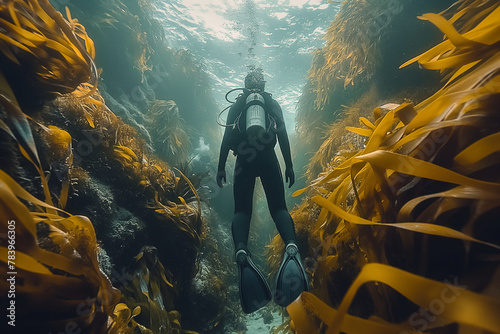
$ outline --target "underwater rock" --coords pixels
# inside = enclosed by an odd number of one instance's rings
[[[113,265],[120,267],[126,266],[130,261],[138,252],[147,238],[146,226],[144,222],[126,209],[118,205],[114,195],[115,189],[95,178],[90,177],[88,186],[85,190],[80,192],[80,196],[70,202],[72,211],[87,216],[91,219],[96,230],[96,234],[106,254],[112,259]]]
[[[230,228],[230,223],[219,218],[218,214],[205,204],[201,213],[210,224],[205,225],[203,233],[204,237],[197,260],[197,273],[183,293],[183,297],[178,301],[180,310],[185,321],[198,331],[208,334],[223,334],[236,331],[237,319],[242,316],[237,285],[237,274]]]
[[[226,286],[223,280],[214,269],[208,259],[203,258],[198,261],[198,272],[192,281],[190,286],[183,295],[183,299],[179,303],[181,312],[183,315],[183,319],[197,330],[204,332],[210,331],[223,317],[226,310]]]
[[[271,324],[274,318],[272,312],[268,309],[263,312],[262,317],[264,324]]]

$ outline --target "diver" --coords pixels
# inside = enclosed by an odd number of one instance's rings
[[[243,312],[251,313],[266,305],[272,298],[279,306],[287,306],[297,298],[302,291],[308,291],[308,281],[297,246],[294,224],[285,204],[283,177],[274,148],[278,140],[286,166],[285,173],[286,180],[291,188],[295,181],[289,142],[280,105],[270,94],[264,91],[265,83],[262,69],[252,67],[245,79],[245,88],[237,88],[243,91],[230,108],[225,126],[225,131],[221,145],[216,181],[221,189],[226,181],[225,163],[230,149],[236,157],[233,192],[234,196],[234,217],[232,221],[232,232],[235,249],[235,256],[238,268],[240,298]],[[252,260],[247,245],[252,209],[252,201],[256,177],[260,177],[265,192],[268,205],[272,218],[285,245],[285,254],[276,278],[275,289],[273,295],[265,278]]]

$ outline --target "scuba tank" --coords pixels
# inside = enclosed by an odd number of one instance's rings
[[[262,131],[266,131],[266,113],[264,108],[265,106],[265,101],[262,95],[258,93],[251,93],[246,100],[246,131],[247,135],[253,136],[257,136]]]
[[[222,110],[219,114],[216,122],[221,126],[226,128],[230,128],[230,149],[236,152],[238,145],[242,142],[246,141],[250,137],[257,138],[266,135],[266,145],[274,147],[276,140],[277,123],[267,110],[271,105],[265,101],[271,101],[271,94],[260,91],[258,92],[243,88],[235,88],[226,93],[225,99],[231,104]],[[238,103],[238,107],[239,114],[231,123],[225,124],[219,120],[223,112],[232,107],[234,103]],[[229,94],[238,90],[243,91],[234,102],[228,98]]]

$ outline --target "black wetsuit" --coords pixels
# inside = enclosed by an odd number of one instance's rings
[[[267,126],[269,130],[257,137],[247,137],[244,130],[244,123],[245,113],[242,114],[248,92],[239,97],[233,106],[229,109],[226,125],[234,124],[240,115],[239,127],[226,127],[219,158],[219,172],[225,170],[225,165],[229,149],[232,149],[237,158],[234,173],[234,194],[235,208],[232,229],[234,243],[236,251],[243,249],[247,250],[247,245],[252,208],[252,201],[256,177],[260,177],[266,196],[270,213],[285,244],[295,241],[295,231],[292,219],[287,209],[285,201],[283,179],[279,163],[274,150],[277,136],[285,162],[287,171],[287,178],[290,178],[290,187],[294,181],[289,142],[283,118],[282,110],[277,101],[272,98],[269,93],[261,93],[265,100],[266,111],[271,117],[270,122]]]

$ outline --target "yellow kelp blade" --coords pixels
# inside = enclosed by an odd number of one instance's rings
[[[449,323],[467,324],[494,333],[499,333],[500,325],[500,301],[490,297],[469,291],[459,286],[454,286],[449,283],[438,282],[424,277],[413,274],[391,266],[375,263],[369,263],[364,266],[344,297],[335,317],[329,322],[327,334],[338,334],[342,329],[342,324],[349,308],[359,288],[367,282],[380,282],[388,285],[416,304],[426,308],[437,300],[441,301],[444,305],[440,310],[439,318]]]
[[[473,62],[463,66],[452,75],[448,81],[444,86],[446,87],[447,86],[451,83],[457,78],[461,75],[465,73],[479,63],[482,60],[478,60],[478,61]]]
[[[453,26],[453,25],[440,15],[433,13],[427,13],[417,18],[424,20],[427,20],[431,22],[439,29],[444,33],[449,40],[455,47],[462,48],[480,48],[486,46],[485,44],[466,38],[457,31]]]
[[[463,233],[444,226],[434,224],[415,222],[393,223],[384,223],[367,220],[343,210],[335,204],[320,196],[314,196],[312,201],[332,212],[339,217],[351,223],[362,225],[384,226],[404,229],[415,232],[451,238],[480,243],[495,248],[500,249],[500,245],[493,244],[476,239]]]
[[[41,126],[48,134],[51,150],[64,154],[65,158],[63,162],[68,168],[64,176],[64,180],[61,180],[62,184],[61,192],[59,198],[59,207],[63,209],[66,205],[69,193],[70,177],[70,173],[69,169],[71,168],[73,161],[72,143],[72,139],[71,135],[67,132],[55,126],[50,125],[47,127]]]
[[[15,258],[15,263],[16,269],[27,270],[31,272],[36,273],[50,275],[52,274],[48,269],[30,256],[20,251],[16,251]],[[8,248],[0,246],[0,261],[4,262],[4,266],[7,268],[8,262],[9,264],[8,257]]]
[[[498,202],[499,207],[500,205],[500,192],[495,193],[493,192],[487,192],[481,189],[468,187],[459,186],[452,189],[445,191],[417,197],[412,199],[404,204],[404,205],[400,210],[398,214],[398,220],[403,221],[408,219],[410,215],[417,205],[428,199],[435,198],[444,198],[489,200]]]
[[[10,188],[16,196],[31,203],[35,205],[42,211],[46,211],[50,214],[54,214],[52,212],[58,211],[65,214],[69,216],[69,214],[63,210],[40,200],[32,195],[23,188],[7,174],[2,170],[0,170],[0,181]]]
[[[437,26],[441,31],[447,35],[448,39],[435,47],[420,55],[404,63],[400,68],[404,67],[418,60],[421,65],[430,69],[441,69],[454,67],[458,65],[462,66],[468,63],[478,61],[477,57],[481,57],[488,50],[492,48],[499,39],[500,33],[500,27],[496,23],[500,14],[500,6],[492,12],[473,29],[467,32],[462,35],[456,31],[452,24],[441,16],[436,14],[425,14],[419,18],[428,20]],[[454,50],[457,52],[449,54],[448,50]],[[447,55],[442,57],[445,53]]]
[[[201,201],[197,192],[193,184],[192,183],[179,169],[175,168],[173,169],[177,170],[180,174],[181,176],[186,182],[195,196],[197,200],[198,208],[198,213],[202,214],[201,213]]]
[[[366,118],[364,117],[360,117],[359,119],[360,123],[366,126],[370,129],[375,129],[375,125]]]
[[[384,168],[396,171],[401,173],[430,179],[454,184],[483,189],[490,192],[500,192],[500,184],[473,179],[445,168],[426,161],[403,155],[383,150],[380,150],[367,154],[359,156],[356,158]]]
[[[133,157],[133,160],[138,160],[138,158],[136,154],[129,148],[125,146],[115,146],[115,151],[120,151],[127,155],[132,159]]]
[[[331,171],[326,175],[315,180],[308,186],[302,189],[296,191],[292,194],[293,198],[302,194],[308,190],[313,187],[319,186],[337,177],[343,176],[343,174],[347,175],[346,173],[350,171],[352,163],[353,163],[353,159],[348,159],[340,164],[340,165]]]
[[[485,137],[472,144],[465,149],[457,155],[454,159],[455,162],[465,166],[474,164],[490,155],[500,151],[500,131],[491,135]]]
[[[25,114],[21,110],[13,92],[2,73],[0,71],[0,103],[7,114],[7,124],[11,124],[10,128],[16,137],[15,139],[26,148],[26,149],[34,158],[35,162],[39,163],[39,159],[38,154],[32,134],[31,129]]]
[[[63,270],[73,275],[81,275],[85,273],[85,268],[82,268],[81,263],[76,263],[61,255],[44,250],[36,245],[36,227],[32,216],[28,209],[17,199],[17,196],[21,197],[18,192],[20,186],[0,169],[0,201],[7,204],[11,214],[11,218],[5,217],[5,219],[14,219],[16,222],[16,233],[18,241],[18,245],[17,250],[25,252],[27,255],[36,259],[40,262],[53,268]],[[33,199],[37,202],[41,202],[29,194],[28,199]],[[9,187],[14,183],[18,187]],[[5,208],[2,213],[6,213],[7,208]]]
[[[294,302],[286,308],[289,313],[294,325],[296,334],[309,334],[318,332],[315,327],[311,322],[309,314],[313,315],[319,318],[322,322],[326,324],[336,317],[337,311],[326,304],[312,293],[304,292]],[[346,314],[342,323],[341,331],[348,334],[393,334],[410,333],[414,334],[421,333],[406,324],[394,324],[376,318],[366,319]]]
[[[301,195],[309,189],[311,187],[307,187],[300,189],[292,193],[292,197],[296,197]]]
[[[347,130],[360,135],[369,137],[372,135],[373,131],[374,130],[368,129],[367,129],[352,127],[349,126],[345,128]]]
[[[367,143],[365,149],[361,152],[366,153],[372,152],[377,149],[381,144],[394,124],[394,111],[390,110],[377,125]]]
[[[418,139],[422,140],[426,137],[424,136],[435,130],[443,129],[451,127],[468,125],[469,126],[478,126],[484,121],[484,117],[480,116],[472,116],[468,117],[464,117],[457,119],[446,120],[438,122],[434,122],[417,129],[409,133],[392,146],[392,151],[396,151],[403,146],[408,143],[414,140]],[[445,139],[439,138],[441,140]]]

